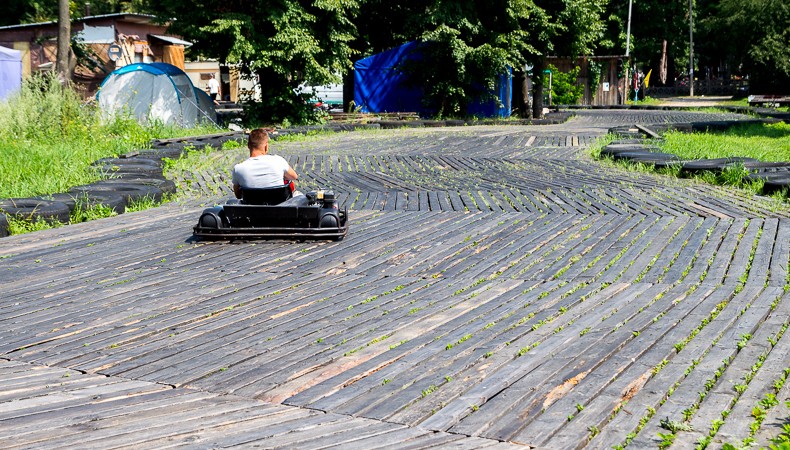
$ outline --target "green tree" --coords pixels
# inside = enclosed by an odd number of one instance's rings
[[[726,42],[730,63],[751,77],[750,84],[752,93],[766,93],[770,94],[790,92],[790,4],[785,0],[721,0],[720,9],[715,21],[722,36],[727,36]]]
[[[262,101],[251,104],[247,115],[258,122],[274,122],[286,119],[303,122],[310,119],[313,113],[306,101],[310,94],[296,92],[301,84],[322,85],[340,81],[339,75],[350,68],[353,52],[349,44],[355,34],[353,19],[359,6],[355,0],[282,0],[275,2],[235,2],[224,0],[199,0],[187,3],[180,0],[150,1],[149,7],[164,21],[176,16],[169,30],[195,42],[191,52],[218,59],[223,63],[238,64],[245,74],[258,79],[262,93]]]
[[[494,99],[493,93],[496,81],[511,67],[517,67],[523,63],[523,54],[527,49],[525,33],[519,28],[519,19],[528,15],[527,1],[494,0],[485,4],[475,1],[436,1],[420,15],[422,22],[419,28],[423,30],[419,38],[423,43],[424,58],[412,69],[415,79],[425,90],[425,99],[437,112],[439,116],[467,116],[467,106],[476,101],[489,101]]]
[[[543,73],[546,66],[545,57],[553,55],[573,57],[592,54],[600,42],[604,41],[604,34],[606,29],[605,10],[608,0],[538,0],[533,4],[537,7],[530,10],[530,14],[520,21],[521,30],[528,36],[528,49],[523,56],[531,67],[534,81],[532,110],[534,117],[541,117],[543,108],[543,92],[545,80]]]
[[[488,2],[436,0],[428,2],[385,2],[381,0],[368,0],[362,3],[360,17],[370,20],[370,25],[360,24],[360,45],[355,48],[374,53],[411,40],[420,40],[426,44],[429,57],[420,62],[416,80],[428,89],[427,96],[441,115],[463,115],[465,106],[470,99],[485,93],[505,67],[512,67],[518,72],[526,63],[534,67],[535,104],[534,109],[538,117],[542,112],[542,75],[546,55],[561,55],[573,56],[589,54],[602,42],[606,25],[604,18],[605,6],[608,0],[493,0]],[[523,113],[530,108],[523,100],[516,107]],[[516,76],[516,88],[520,87],[522,77]],[[382,36],[381,30],[387,30],[388,36]]]

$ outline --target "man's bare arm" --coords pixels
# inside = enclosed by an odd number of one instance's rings
[[[297,174],[292,167],[289,166],[287,170],[284,175],[285,180],[293,181],[298,179],[298,175]]]

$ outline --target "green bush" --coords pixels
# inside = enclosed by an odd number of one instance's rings
[[[577,66],[569,72],[561,72],[554,66],[550,64],[547,68],[552,71],[552,84],[551,88],[553,104],[568,105],[578,103],[582,98],[584,94],[584,86],[576,84],[581,69]]]

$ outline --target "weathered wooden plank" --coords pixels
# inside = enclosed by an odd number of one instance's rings
[[[580,445],[590,439],[590,426],[596,426],[606,437],[593,439],[590,448],[610,448],[616,444],[622,444],[631,430],[608,426],[608,422],[617,416],[630,399],[642,390],[649,379],[655,375],[655,368],[662,365],[674,355],[676,343],[686,337],[689,327],[696,326],[700,319],[707,316],[711,308],[727,297],[725,293],[711,289],[706,291],[697,290],[687,298],[679,298],[677,304],[657,321],[655,325],[641,332],[631,345],[637,353],[623,352],[605,364],[617,371],[623,370],[615,375],[593,373],[580,382],[572,391],[550,407],[545,416],[541,417],[529,427],[544,433],[543,437],[532,442],[542,442],[571,447]],[[587,378],[600,383],[603,388],[599,391],[587,387]],[[550,421],[564,414],[573,416],[571,421]],[[580,412],[576,405],[580,405],[584,408]],[[541,429],[541,424],[546,425],[546,430]]]
[[[757,246],[754,251],[750,261],[750,270],[746,282],[751,284],[758,283],[763,283],[767,284],[769,275],[763,268],[770,267],[770,263],[777,239],[778,219],[766,219],[760,232]]]
[[[781,218],[778,224],[778,228],[770,265],[770,275],[768,281],[769,285],[776,286],[783,285],[788,282],[787,274],[790,267],[790,221]]]
[[[694,402],[699,400],[699,392],[705,393],[707,389],[705,383],[709,380],[716,380],[716,370],[727,369],[719,380],[722,383],[727,383],[736,378],[731,372],[740,372],[736,367],[741,360],[741,373],[751,367],[757,359],[744,354],[755,348],[754,346],[748,347],[746,352],[739,352],[739,341],[744,334],[750,334],[758,328],[768,314],[770,302],[777,296],[778,290],[767,290],[757,297],[743,315],[739,317],[732,328],[725,331],[715,343],[710,351],[694,368],[673,393],[671,400],[657,408],[656,417],[669,417],[678,421],[682,421],[682,410],[691,407]],[[636,445],[645,444],[655,440],[660,428],[657,418],[653,418],[640,433],[640,437],[635,441]],[[700,412],[709,426],[713,417],[721,418],[721,409],[716,408],[721,405],[715,402],[706,405],[704,401],[705,410]],[[764,327],[761,341],[765,340],[766,336],[770,334],[769,327]],[[694,423],[697,429],[704,432],[700,423]],[[729,388],[725,392],[732,392]],[[714,399],[721,399],[719,395]],[[757,352],[763,351],[761,347]],[[773,332],[778,328],[773,327]],[[715,410],[710,410],[711,405]],[[760,346],[766,345],[760,342]]]
[[[617,415],[609,421],[603,433],[591,440],[590,448],[610,448],[612,438],[611,433],[616,433],[621,436],[636,430],[643,418],[650,418],[648,407],[658,411],[670,388],[687,379],[687,371],[696,365],[696,361],[706,355],[717,338],[736,321],[740,310],[760,293],[760,289],[748,287],[728,302],[712,320],[710,310],[707,316],[697,317],[702,327],[696,335],[689,334],[682,349],[675,357],[668,361],[658,373],[653,375],[636,394],[632,396],[628,403],[622,406]],[[653,414],[651,420],[657,421],[664,417]],[[686,384],[694,389],[699,388],[699,384]],[[715,355],[710,356],[716,361],[722,361]],[[676,398],[685,398],[691,400],[688,396],[682,397],[678,394]]]

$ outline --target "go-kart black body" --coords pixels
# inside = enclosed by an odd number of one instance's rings
[[[225,204],[205,209],[194,229],[194,236],[203,239],[215,240],[222,239],[324,239],[341,240],[348,233],[348,214],[346,209],[339,209],[333,192],[316,191],[303,195],[292,197],[290,188],[286,185],[282,187],[259,189],[242,189],[242,197],[240,201],[234,199]]]

